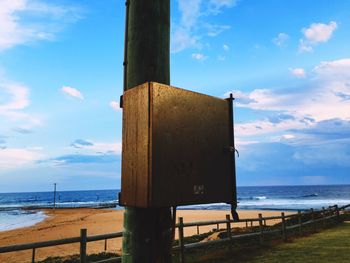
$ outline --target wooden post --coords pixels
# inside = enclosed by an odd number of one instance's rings
[[[87,229],[81,229],[80,232],[80,262],[82,263],[86,263],[86,252],[87,236]]]
[[[35,248],[33,248],[32,251],[32,261],[30,262],[35,263]]]
[[[282,225],[282,238],[285,242],[287,240],[286,227],[285,216],[284,212],[281,213],[282,223],[281,221]]]
[[[107,239],[105,239],[104,246],[104,251],[107,251]]]
[[[246,228],[248,228],[248,219],[246,222]]]
[[[219,224],[217,224],[217,230],[219,230]]]
[[[258,216],[259,218],[259,222],[260,238],[260,244],[263,245],[264,238],[263,235],[263,220],[262,215],[260,212]]]
[[[152,81],[169,85],[170,83],[170,0],[126,0],[125,46],[124,49],[124,91],[131,89],[138,85]],[[144,208],[130,207],[126,206],[124,214],[124,226],[122,260],[123,263],[133,263],[140,262],[147,263],[162,262],[166,263],[171,262],[172,230],[173,225],[171,211],[171,207],[153,208]],[[137,147],[136,144],[130,147]]]
[[[325,220],[326,216],[326,212],[324,207],[322,207],[322,217],[323,227],[326,227],[326,218]]]
[[[197,224],[197,234],[198,236],[200,232],[199,231],[199,226]]]
[[[181,217],[179,217],[178,222],[179,220],[179,225],[178,229],[179,239],[180,252],[179,259],[180,263],[184,263],[185,261],[184,250],[185,250],[184,246],[184,242],[183,237],[184,239],[183,222],[183,218]]]
[[[227,221],[226,225],[227,231],[227,235],[229,239],[229,250],[233,249],[232,248],[232,241],[231,226],[231,222],[230,215],[226,215],[226,221]]]
[[[302,215],[300,210],[298,210],[298,218],[299,230],[299,234],[301,237],[302,233]]]
[[[340,222],[340,214],[338,205],[335,205],[335,210],[337,217],[337,222]]]
[[[316,226],[315,221],[314,218],[315,220],[314,215],[314,211],[312,207],[311,209],[311,219],[314,233],[315,231],[316,233]]]

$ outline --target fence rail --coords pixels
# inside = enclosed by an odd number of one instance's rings
[[[287,239],[287,230],[298,229],[301,235],[304,226],[313,225],[316,231],[316,223],[322,222],[323,226],[330,220],[340,221],[340,216],[350,205],[340,207],[336,206],[331,206],[327,209],[317,210],[311,210],[288,215],[284,215],[283,211],[280,216],[275,216],[263,217],[260,213],[257,218],[242,219],[238,221],[231,220],[229,215],[226,215],[226,219],[222,220],[203,221],[184,223],[182,217],[178,217],[178,223],[174,226],[178,229],[179,241],[179,245],[173,247],[173,251],[179,253],[179,262],[185,263],[185,251],[190,249],[206,247],[216,244],[221,244],[228,243],[230,247],[233,241],[247,238],[258,237],[263,244],[265,236],[274,233],[281,233],[283,241]],[[119,232],[99,235],[87,236],[87,229],[81,229],[80,236],[62,239],[39,242],[13,245],[0,247],[0,254],[25,250],[32,250],[32,255],[31,262],[35,263],[35,255],[36,249],[53,246],[76,243],[80,243],[80,262],[86,263],[86,243],[91,242],[104,240],[105,244],[104,249],[107,250],[107,240],[115,238],[119,238],[123,236],[123,232]],[[184,228],[189,227],[197,227],[197,234],[199,234],[199,227],[202,226],[216,225],[218,231],[220,224],[226,224],[227,237],[221,239],[185,244],[184,232]],[[252,227],[254,222],[258,222],[259,230],[255,232],[232,235],[232,225],[238,223],[246,223],[247,228],[249,221]],[[281,229],[266,229],[266,220],[281,220]],[[99,261],[95,263],[105,263],[120,262],[122,258],[118,257]],[[286,219],[298,219],[296,224],[287,226]],[[309,215],[310,219],[303,221],[304,217]]]

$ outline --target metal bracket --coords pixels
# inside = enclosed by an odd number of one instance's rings
[[[120,108],[123,108],[123,95],[121,95],[120,98],[119,104]]]
[[[239,221],[239,217],[237,211],[236,212],[237,204],[237,192],[236,179],[236,174],[235,153],[236,151],[239,157],[239,153],[235,147],[234,136],[234,124],[233,103],[234,99],[232,93],[230,93],[230,97],[226,99],[229,103],[230,129],[230,144],[231,144],[228,148],[231,153],[233,158],[232,163],[232,174],[233,172],[232,181],[232,186],[235,190],[235,193],[233,197],[232,196],[231,211],[232,217],[234,221]]]

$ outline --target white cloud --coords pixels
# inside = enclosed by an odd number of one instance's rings
[[[88,150],[93,151],[97,153],[110,153],[121,154],[122,149],[122,145],[121,143],[117,143],[99,142],[94,142],[93,145],[90,145],[84,146],[81,148]]]
[[[41,154],[40,150],[34,149],[29,149],[11,148],[7,148],[5,149],[0,149],[0,171],[2,171],[10,169],[20,168],[22,166],[34,163],[42,158],[42,154]]]
[[[174,30],[174,31],[171,38],[171,52],[175,53],[183,50],[187,48],[194,47],[198,45],[198,41],[199,37],[198,36],[194,36],[191,32],[183,28],[174,26],[178,28]]]
[[[294,139],[295,137],[295,135],[291,134],[283,134],[281,137],[284,139],[288,139],[286,140],[290,139]]]
[[[116,111],[122,111],[120,107],[119,102],[115,101],[111,101],[109,104],[111,108],[115,110]]]
[[[235,6],[237,2],[236,0],[210,0],[209,5],[209,12],[213,13],[214,14],[219,14],[222,10],[224,8],[229,8]]]
[[[180,20],[172,23],[171,30],[171,52],[176,53],[188,48],[199,48],[204,45],[200,43],[204,37],[215,37],[231,27],[227,25],[215,24],[208,23],[208,17],[220,13],[225,8],[229,8],[234,6],[236,1],[230,0],[213,0],[209,1],[197,0],[178,0],[178,6],[180,13]]]
[[[68,23],[74,22],[80,18],[81,10],[76,7],[68,6],[60,6],[52,4],[48,4],[40,0],[2,0],[0,4],[0,51],[19,45],[39,40],[50,40],[54,39],[56,33],[60,31]]]
[[[71,97],[76,98],[83,100],[84,98],[80,91],[72,87],[67,86],[63,86],[61,89],[62,92],[67,95]]]
[[[23,85],[15,83],[0,83],[0,89],[4,92],[8,93],[11,97],[10,101],[1,105],[0,106],[0,113],[3,113],[16,110],[20,110],[26,108],[29,104],[29,91],[27,87]]]
[[[337,27],[337,23],[333,21],[332,21],[327,25],[328,24],[318,23],[313,23],[309,28],[305,28],[301,31],[303,32],[306,39],[307,40],[313,43],[327,42],[331,37],[333,32]]]
[[[320,77],[333,80],[339,80],[341,81],[348,80],[349,82],[350,76],[349,77],[350,71],[350,58],[344,58],[346,59],[341,59],[333,61],[324,61],[314,68],[314,73],[315,71],[318,75]]]
[[[235,129],[236,135],[242,138],[252,136],[260,136],[273,135],[271,139],[275,140],[277,134],[283,133],[292,129],[303,129],[309,127],[309,124],[303,123],[298,119],[281,121],[280,123],[273,123],[266,119],[265,120],[261,120],[244,123],[240,123],[236,125]]]
[[[289,39],[289,35],[285,33],[281,32],[283,33],[279,33],[277,37],[272,40],[273,43],[278,46],[283,46],[288,39]]]
[[[204,28],[205,27],[207,31],[207,35],[211,37],[215,37],[222,33],[223,32],[231,28],[231,26],[227,25],[220,25],[208,24],[204,24]]]
[[[193,59],[197,60],[202,61],[208,58],[208,57],[203,54],[199,53],[193,53],[192,56]]]
[[[179,0],[179,10],[181,13],[181,24],[183,27],[188,29],[194,26],[200,14],[200,10],[201,0]]]
[[[313,52],[313,48],[311,44],[303,39],[300,39],[299,42],[299,51],[300,53],[307,52]]]
[[[105,153],[112,154],[110,153],[117,154],[121,154],[122,148],[122,144],[118,142],[97,142],[90,140],[84,140],[81,139],[74,141],[71,145],[75,150],[78,149],[81,151],[85,151],[88,153],[92,153],[90,152],[101,154],[107,154]]]
[[[229,47],[227,44],[223,44],[223,48],[225,51],[229,51],[230,48]]]
[[[6,117],[0,120],[2,121],[7,120],[12,124],[20,125],[29,128],[32,126],[39,125],[41,124],[41,120],[33,115],[25,112],[26,108],[30,105],[29,92],[29,88],[21,84],[0,79],[0,116]]]
[[[303,129],[312,127],[325,120],[337,119],[346,121],[350,121],[350,95],[350,77],[350,58],[331,61],[326,61],[315,67],[313,71],[316,76],[301,87],[293,90],[279,90],[257,89],[247,93],[234,91],[232,92],[237,99],[235,104],[240,107],[269,112],[275,112],[275,114],[283,113],[285,115],[276,121],[272,121],[265,117],[264,119],[237,124],[236,127],[237,135],[242,136],[254,136],[271,134],[278,135],[289,134],[288,131],[298,129]]]
[[[289,68],[290,71],[292,75],[293,75],[298,78],[305,78],[306,76],[305,70],[302,68]]]
[[[304,39],[300,39],[299,46],[299,52],[309,52],[313,51],[313,46],[314,46],[320,43],[326,42],[331,38],[333,33],[337,28],[337,23],[333,21],[332,21],[328,24],[319,23],[315,23],[311,24],[308,28],[303,28],[302,31],[304,35]]]

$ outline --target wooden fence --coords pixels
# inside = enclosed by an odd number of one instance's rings
[[[280,216],[263,217],[260,213],[257,218],[242,219],[238,221],[231,220],[228,214],[224,220],[206,221],[184,223],[183,218],[179,217],[176,226],[178,229],[178,245],[173,247],[173,251],[179,254],[179,262],[185,263],[185,254],[186,250],[211,246],[217,244],[227,244],[231,247],[235,240],[252,237],[258,238],[262,244],[267,235],[275,233],[280,233],[282,239],[287,241],[288,235],[288,231],[292,230],[296,230],[301,234],[306,226],[311,226],[315,231],[318,223],[324,226],[331,220],[338,222],[342,221],[340,217],[350,205],[339,207],[337,205],[321,210],[315,210],[311,209],[303,212],[299,211],[295,214],[285,215],[283,211]],[[87,253],[86,248],[88,242],[105,240],[105,251],[107,248],[107,239],[119,238],[123,236],[123,232],[119,232],[107,234],[88,236],[86,229],[81,229],[80,236],[76,237],[40,242],[22,244],[0,247],[0,253],[5,253],[26,250],[32,250],[32,255],[31,262],[35,263],[35,253],[37,249],[47,247],[75,243],[80,243],[80,262],[86,263]],[[202,242],[198,242],[185,244],[184,228],[189,227],[197,227],[197,234],[199,234],[199,227],[206,226],[215,225],[219,231],[219,226],[225,224],[225,228],[220,230],[227,233],[225,238]],[[235,235],[232,230],[234,224],[243,222],[247,227],[253,227],[255,221],[258,230],[253,232]],[[266,222],[269,220],[280,220],[280,228],[272,227],[268,228]],[[98,261],[94,263],[104,263],[121,262],[121,257]]]

